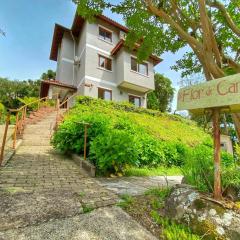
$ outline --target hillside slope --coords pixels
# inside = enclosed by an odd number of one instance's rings
[[[101,173],[117,172],[121,171],[128,166],[148,166],[153,167],[161,165],[172,166],[181,166],[187,153],[194,147],[200,144],[204,144],[211,145],[211,137],[207,134],[193,122],[178,116],[145,109],[136,108],[127,103],[117,103],[86,97],[78,97],[76,105],[65,118],[53,138],[53,143],[56,148],[66,152],[74,152],[82,155],[84,130],[82,122],[86,122],[91,124],[88,130],[88,146],[89,158],[97,167]]]

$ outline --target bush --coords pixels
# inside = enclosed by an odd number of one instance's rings
[[[214,166],[213,153],[213,149],[206,145],[202,144],[193,149],[186,159],[185,163],[182,169],[185,180],[187,183],[196,186],[200,190],[206,192],[213,192],[214,174]],[[230,185],[240,186],[240,176],[239,172],[234,165],[234,157],[226,152],[222,152],[221,156],[222,162],[222,185],[223,189]]]
[[[4,119],[5,107],[4,106],[0,101],[0,122]]]
[[[122,173],[125,168],[129,165],[137,165],[138,155],[134,136],[122,130],[112,130],[100,135],[93,140],[91,144],[90,153],[91,159],[94,163],[97,168],[99,173],[102,174],[118,173]]]
[[[90,125],[87,131],[88,141],[87,149],[89,150],[90,142],[95,139],[98,135],[108,131],[109,126],[109,119],[107,116],[99,114],[98,115],[89,113],[85,115],[81,114],[77,114],[70,118],[65,120],[60,126],[57,132],[56,131],[51,142],[56,148],[66,153],[66,152],[83,153],[84,145],[84,125],[81,123],[89,123]]]
[[[37,103],[34,103],[28,106],[28,110],[36,110],[38,108],[38,104],[36,101],[40,98],[34,97],[26,97],[22,98],[18,98],[19,101],[24,104],[24,105],[29,104],[33,102],[35,102]]]

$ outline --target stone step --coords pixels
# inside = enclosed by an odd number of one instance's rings
[[[46,135],[52,132],[53,130],[49,128],[43,128],[45,129],[41,128],[27,128],[24,130],[24,134],[39,134]]]
[[[49,146],[50,144],[50,139],[40,139],[42,140],[37,139],[34,139],[30,140],[23,140],[22,143],[23,146]]]
[[[49,131],[48,133],[47,131],[47,133],[42,134],[44,133],[40,134],[42,135],[38,134],[33,134],[35,133],[31,134],[23,134],[23,138],[21,139],[26,140],[37,140],[37,141],[41,140],[39,141],[44,140],[49,140],[51,136]]]

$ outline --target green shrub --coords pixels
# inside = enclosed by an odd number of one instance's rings
[[[188,156],[182,169],[185,179],[187,183],[196,186],[200,190],[206,192],[213,192],[214,172],[214,164],[213,149],[206,145],[202,144],[194,148]],[[228,185],[236,186],[240,186],[240,175],[237,169],[234,164],[234,160],[233,156],[223,151],[221,155],[221,162],[222,162],[221,166],[222,172],[222,184],[224,190]]]
[[[89,146],[90,142],[98,136],[98,135],[108,131],[109,119],[106,115],[98,114],[99,115],[89,113],[84,115],[82,114],[77,114],[65,120],[60,126],[58,130],[54,135],[52,140],[52,144],[58,149],[64,152],[83,153],[84,143],[84,125],[81,123],[89,123],[90,125],[87,131],[88,135],[88,143],[87,147],[89,152]]]
[[[25,97],[23,98],[18,98],[18,99],[22,104],[23,102],[23,105],[29,104],[33,102],[35,102],[37,103],[34,103],[28,106],[28,110],[36,110],[38,108],[38,104],[36,101],[40,98],[34,97]]]
[[[137,165],[137,161],[138,157],[136,149],[135,140],[134,136],[122,130],[112,130],[102,134],[97,137],[91,142],[90,155],[92,160],[96,166],[100,174],[121,173],[123,172],[127,165]]]
[[[138,154],[139,162],[139,166],[144,167],[142,166],[155,167],[161,165],[165,165],[166,159],[164,152],[163,145],[161,142],[155,139],[151,136],[146,134],[142,134],[142,135],[137,137],[137,143],[136,145]]]
[[[5,114],[3,113],[5,113],[5,109],[4,105],[0,102],[0,124],[4,119]]]

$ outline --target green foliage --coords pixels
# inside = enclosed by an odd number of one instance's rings
[[[178,239],[185,240],[198,240],[202,239],[199,236],[192,234],[191,230],[185,226],[180,224],[178,224],[171,220],[167,218],[160,215],[159,212],[164,206],[164,203],[166,199],[169,195],[172,189],[168,188],[153,188],[144,193],[146,194],[144,195],[152,196],[151,206],[152,210],[151,212],[151,216],[154,222],[160,225],[164,239],[169,240],[180,240]]]
[[[87,150],[90,155],[90,159],[97,167],[98,173],[108,175],[112,173],[121,173],[132,167],[163,167],[182,166],[183,162],[192,146],[198,145],[203,142],[211,142],[211,138],[201,130],[192,122],[181,117],[168,114],[157,111],[136,108],[128,103],[119,103],[109,102],[99,99],[94,99],[87,97],[79,97],[75,106],[70,112],[53,137],[52,142],[55,147],[64,152],[72,152],[82,154],[84,146],[84,129],[83,122],[91,124],[88,128],[88,139]]]
[[[34,104],[29,105],[28,108],[28,109],[35,110],[39,107],[38,106],[37,100],[40,98],[34,97],[29,97],[25,96],[24,98],[18,98],[18,99],[23,105],[27,105],[28,104],[32,103]],[[35,103],[32,102],[37,102]]]
[[[38,97],[39,93],[40,81],[35,81],[29,80],[25,81],[9,80],[5,78],[0,78],[0,100],[3,105],[7,108],[14,109],[18,108],[21,104],[21,103],[18,98],[31,97]]]
[[[0,102],[0,114],[4,114],[2,113],[6,110],[5,109],[4,105]]]
[[[147,95],[147,106],[148,108],[161,111],[161,112],[170,111],[170,105],[173,99],[174,93],[174,89],[172,86],[171,80],[167,78],[162,75],[157,73],[157,74],[154,75],[155,83],[155,90]]]
[[[56,72],[50,69],[46,72],[45,72],[41,75],[41,79],[46,80],[55,80],[56,76]]]
[[[91,112],[81,114],[82,112],[76,111],[66,119],[63,124],[61,124],[58,130],[54,135],[52,142],[55,147],[60,150],[64,152],[69,152],[67,151],[78,153],[83,153],[84,141],[83,137],[84,135],[84,125],[81,123],[88,123],[92,125],[88,130],[88,150],[89,148],[89,142],[96,138],[99,134],[107,132],[110,119],[106,116],[102,114],[94,114]]]
[[[125,209],[130,206],[133,202],[133,197],[127,194],[124,194],[120,196],[121,198],[121,200],[117,205],[122,208]]]
[[[129,176],[173,176],[182,175],[182,172],[180,168],[176,167],[171,167],[159,166],[154,168],[146,167],[131,167],[124,170],[124,175]]]
[[[236,144],[235,147],[235,151],[236,159],[237,161],[236,160],[237,165],[240,165],[240,145],[238,144]]]
[[[93,140],[91,144],[90,154],[92,160],[95,164],[100,174],[112,173],[117,172],[123,172],[127,165],[133,165],[131,166],[137,165],[138,159],[135,137],[127,132],[122,130],[111,130],[107,132],[100,135]]]
[[[164,239],[169,240],[180,240],[178,239],[185,240],[200,240],[201,238],[201,237],[192,233],[190,229],[183,225],[175,223],[175,222],[167,218],[163,217],[162,218],[156,210],[153,210],[152,213],[152,217],[157,224],[161,225],[163,229],[163,233]]]
[[[187,157],[184,165],[182,168],[183,174],[187,183],[196,186],[200,190],[206,192],[213,192],[214,173],[213,154],[213,149],[206,145],[200,145],[195,147]],[[240,177],[239,170],[235,167],[234,163],[234,159],[232,155],[231,155],[226,152],[222,152],[221,156],[222,162],[222,174],[223,190],[228,186],[232,185],[236,186],[240,186]]]

